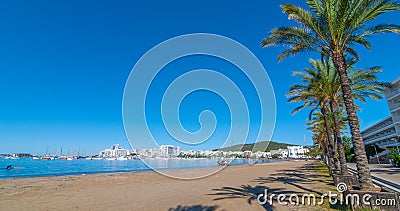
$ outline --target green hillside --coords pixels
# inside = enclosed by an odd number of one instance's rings
[[[260,151],[264,151],[264,149],[265,149],[267,144],[268,144],[267,150],[265,150],[267,152],[271,150],[284,149],[286,149],[288,145],[289,146],[295,146],[291,144],[290,144],[274,142],[275,141],[262,141],[264,142],[259,142],[255,147],[253,142],[253,144],[236,145],[219,149],[215,149],[215,150],[228,151],[254,151],[252,152]]]

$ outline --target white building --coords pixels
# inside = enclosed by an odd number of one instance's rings
[[[400,142],[397,140],[400,136],[400,78],[399,78],[391,83],[392,86],[385,91],[386,98],[391,115],[388,117],[369,127],[361,132],[365,144],[367,145],[372,144],[377,145],[382,148],[384,148],[400,146]]]
[[[390,110],[394,125],[398,135],[400,134],[400,78],[396,79],[398,80],[393,81],[390,88],[386,90],[385,94],[386,96],[388,105]]]
[[[258,151],[254,153],[254,156],[257,158],[263,158],[270,157],[270,153],[259,151]]]
[[[124,157],[130,155],[130,150],[124,149],[118,146],[120,145],[116,144],[114,145],[113,145],[111,149],[105,149],[99,152],[99,156],[101,157],[108,158],[113,158]]]
[[[288,150],[286,149],[280,149],[276,150],[271,150],[270,153],[271,157],[273,155],[279,155],[279,157],[283,158],[287,158],[288,156]]]
[[[167,157],[165,158],[171,157],[175,157],[179,155],[180,153],[180,147],[178,146],[166,145],[162,145],[160,146],[161,156],[163,157]]]
[[[252,155],[252,151],[244,151],[243,153],[243,157],[248,158],[250,158]]]
[[[302,147],[304,146],[287,146],[288,156],[290,158],[301,158],[305,156],[305,154],[306,152],[307,154],[308,150],[308,149]]]
[[[395,124],[394,126],[392,117],[388,117],[383,120],[362,131],[362,135],[365,145],[369,145],[371,144],[376,145],[382,148],[388,147],[391,146],[395,146],[396,141],[395,141],[398,134],[396,131]]]
[[[161,151],[162,150],[158,148],[154,148],[152,149],[144,150],[147,152],[143,154],[144,157],[148,157],[153,158],[161,157],[163,156]]]

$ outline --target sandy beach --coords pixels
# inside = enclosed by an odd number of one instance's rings
[[[314,161],[289,161],[285,162],[269,163],[250,165],[230,166],[215,174],[205,178],[194,180],[183,180],[170,178],[153,171],[130,173],[100,174],[88,175],[30,178],[0,180],[0,210],[110,210],[114,209],[133,210],[294,210],[299,209],[310,210],[310,208],[281,206],[277,204],[261,206],[257,200],[257,195],[264,192],[265,187],[271,192],[280,193],[310,193],[313,182],[309,180],[307,175],[314,175],[312,171],[304,170],[304,165],[308,165]],[[194,173],[205,169],[182,169],[177,171],[183,171],[189,173]]]

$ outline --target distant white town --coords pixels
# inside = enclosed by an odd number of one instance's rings
[[[306,154],[309,150],[307,148],[303,148],[303,146],[289,146],[285,149],[272,150],[269,152],[265,152],[259,151],[255,152],[249,151],[232,151],[210,150],[181,150],[179,146],[166,145],[162,145],[158,148],[148,149],[136,149],[130,150],[121,148],[118,144],[114,144],[110,149],[105,149],[100,151],[98,156],[101,158],[127,158],[131,157],[140,158],[174,158],[178,157],[185,158],[211,158],[224,157],[253,158],[307,158]]]
[[[311,158],[308,155],[309,149],[305,148],[302,146],[289,146],[285,149],[271,150],[268,152],[259,151],[255,152],[249,151],[234,151],[212,150],[181,150],[179,146],[166,145],[162,145],[158,148],[148,149],[133,149],[131,150],[120,147],[119,144],[115,144],[111,148],[102,150],[97,155],[91,156],[84,156],[80,155],[76,156],[54,155],[37,156],[26,153],[0,154],[0,158],[10,159],[27,158],[46,160],[53,160],[57,159],[62,160],[86,159],[91,160],[122,160],[135,159],[158,158],[235,158],[278,159],[288,159]],[[314,157],[318,159],[321,157]]]

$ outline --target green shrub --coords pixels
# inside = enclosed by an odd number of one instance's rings
[[[279,154],[274,154],[273,153],[272,158],[275,159],[279,158]]]
[[[355,154],[348,154],[346,157],[347,162],[351,163],[349,162],[355,162]]]
[[[390,157],[393,161],[393,162],[396,166],[400,166],[400,150],[395,148],[393,149],[391,149],[389,153],[389,159]]]

